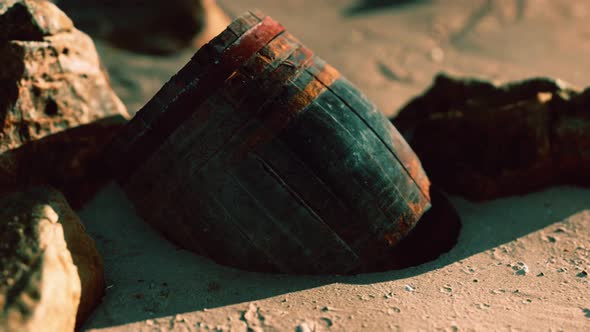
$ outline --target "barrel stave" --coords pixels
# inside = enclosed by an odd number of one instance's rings
[[[391,247],[407,234],[429,206],[429,182],[412,150],[384,116],[354,87],[333,68],[317,57],[277,23],[260,13],[249,13],[236,21],[195,55],[156,95],[137,115],[115,142],[111,155],[117,162],[119,181],[142,217],[180,245],[208,256],[219,262],[239,267],[298,273],[343,273],[365,269],[387,257]]]

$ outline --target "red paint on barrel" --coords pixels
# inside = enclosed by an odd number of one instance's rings
[[[285,31],[284,26],[266,16],[262,21],[254,26],[240,37],[235,43],[223,51],[218,58],[211,59],[212,63],[204,74],[193,82],[193,86],[186,89],[186,92],[177,97],[173,102],[178,105],[166,105],[169,111],[162,115],[159,120],[151,124],[153,127],[151,131],[145,133],[134,145],[128,155],[133,156],[120,167],[119,180],[124,183],[128,177],[139,165],[147,160],[176,128],[183,122],[216,90],[222,87],[228,77],[274,38]],[[141,117],[137,117],[132,121],[142,121]]]

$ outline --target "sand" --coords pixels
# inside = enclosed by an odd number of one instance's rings
[[[553,330],[580,331],[590,327],[589,279],[582,271],[590,272],[590,209],[590,190],[562,187],[521,197],[508,198],[486,203],[474,204],[459,198],[452,198],[463,219],[464,226],[458,244],[453,250],[434,261],[410,269],[354,276],[328,276],[324,277],[273,275],[246,272],[218,265],[207,259],[175,247],[135,216],[130,203],[116,185],[111,185],[80,213],[89,231],[96,239],[107,268],[107,293],[102,304],[87,323],[86,328],[95,331],[245,331],[249,328],[255,331],[293,331],[305,324],[317,330],[359,330],[365,327],[367,331],[433,329],[462,330]]]
[[[558,187],[520,197],[510,197],[483,203],[473,203],[458,197],[451,197],[462,218],[463,226],[458,244],[453,250],[434,261],[409,269],[354,276],[294,276],[251,273],[220,266],[207,259],[178,248],[160,236],[136,216],[129,202],[115,184],[111,184],[79,213],[105,259],[108,289],[102,304],[84,326],[87,331],[288,331],[478,330],[575,331],[590,330],[590,200],[590,189]],[[558,77],[579,86],[589,86],[590,55],[590,4],[584,0],[486,1],[461,0],[419,1],[395,5],[406,1],[364,1],[368,3],[390,3],[379,10],[361,9],[355,1],[268,0],[234,1],[225,0],[220,3],[232,16],[250,8],[259,8],[276,18],[318,54],[336,67],[372,99],[384,113],[391,115],[411,98],[424,90],[439,71],[503,80],[540,76]],[[98,40],[98,48],[112,77],[113,85],[131,111],[137,110],[193,54],[191,49],[166,58],[141,55],[116,49]]]

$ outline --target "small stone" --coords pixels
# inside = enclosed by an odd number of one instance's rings
[[[415,288],[410,285],[406,285],[405,284],[404,289],[409,292],[414,292],[415,290]]]
[[[324,323],[324,325],[328,328],[332,327],[334,324],[332,320],[332,319],[326,317],[322,317],[321,319],[320,317],[320,321]]]
[[[316,323],[312,321],[306,320],[298,325],[295,330],[297,331],[295,332],[311,332],[316,331]]]
[[[453,290],[451,286],[450,285],[446,285],[441,288],[441,292],[446,293],[452,293]]]
[[[515,272],[516,275],[523,276],[527,274],[528,274],[529,270],[528,266],[522,262],[518,262],[516,265],[512,266],[512,268]]]
[[[430,54],[432,61],[436,63],[440,63],[444,61],[445,55],[443,49],[436,47],[431,50]]]

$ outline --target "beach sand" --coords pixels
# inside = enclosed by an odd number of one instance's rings
[[[333,331],[436,330],[577,331],[590,330],[590,217],[590,189],[557,186],[532,194],[480,203],[469,202],[459,197],[451,197],[462,219],[463,226],[457,246],[434,261],[410,269],[352,276],[293,276],[252,273],[221,266],[207,259],[178,248],[160,236],[136,216],[130,203],[116,184],[112,184],[80,211],[80,216],[104,257],[108,287],[103,302],[83,328],[94,331]],[[231,16],[257,7],[277,19],[321,57],[338,69],[372,99],[385,114],[392,116],[402,106],[425,89],[438,71],[504,81],[539,76],[560,78],[581,87],[590,85],[590,24],[590,4],[586,1],[554,0],[475,1],[469,0],[410,1],[276,0],[224,1],[219,3]],[[170,56],[147,56],[117,49],[98,39],[97,46],[117,92],[132,112],[136,111],[188,60],[195,50],[189,50]]]

